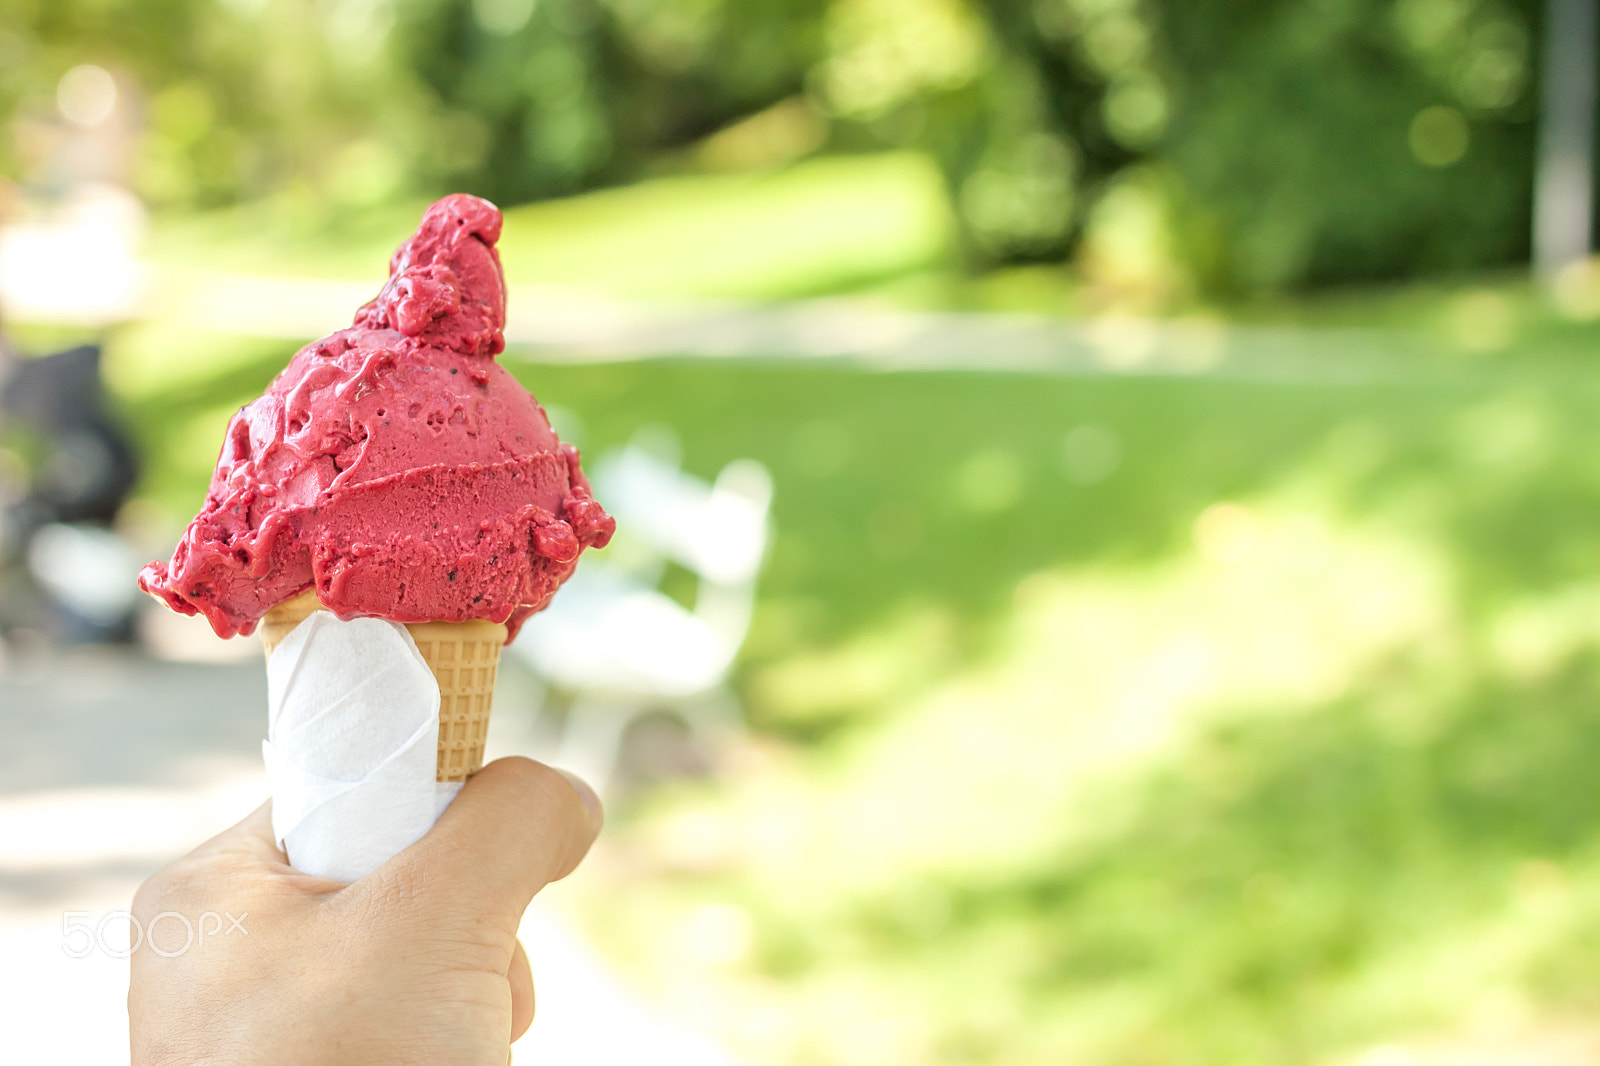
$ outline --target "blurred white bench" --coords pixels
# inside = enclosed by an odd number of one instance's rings
[[[678,469],[675,438],[663,430],[646,430],[618,452],[602,457],[592,473],[595,495],[616,519],[619,533],[605,554],[588,555],[548,608],[530,619],[509,650],[551,686],[572,693],[572,703],[555,759],[602,789],[614,772],[625,731],[635,716],[662,709],[680,717],[696,737],[714,746],[722,734],[742,728],[742,713],[726,681],[749,626],[758,576],[770,537],[771,479],[765,467],[751,458],[730,462],[711,484]],[[668,560],[685,568],[698,578],[693,608],[689,610],[657,588]]]

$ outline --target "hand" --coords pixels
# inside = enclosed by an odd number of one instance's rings
[[[572,872],[591,846],[602,820],[599,802],[588,787],[530,759],[512,758],[494,761],[471,779],[431,832],[370,875],[351,885],[305,875],[289,866],[272,836],[269,804],[150,878],[137,892],[132,912],[148,935],[132,957],[129,1011],[133,1066],[287,1064],[298,1066],[396,1064],[506,1066],[510,1046],[531,1024],[535,1000],[528,960],[515,936],[524,910],[541,887]],[[240,918],[245,931],[203,938],[183,952],[184,928],[176,919],[150,924],[163,911],[198,922],[208,912]]]

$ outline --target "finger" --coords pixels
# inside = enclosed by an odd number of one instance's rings
[[[205,863],[228,863],[239,864],[258,873],[290,878],[297,887],[305,891],[320,894],[335,892],[346,886],[344,882],[309,875],[291,866],[283,849],[278,846],[272,823],[270,799],[238,823],[194,849],[183,861]]]
[[[202,844],[190,854],[195,857],[230,856],[247,858],[278,866],[288,866],[286,854],[278,847],[272,826],[270,801],[269,799],[236,824]]]
[[[550,767],[520,756],[496,760],[470,779],[430,832],[395,859],[392,873],[408,878],[423,891],[450,898],[452,905],[486,909],[517,920],[540,888],[571,873],[590,848],[603,820],[598,800],[587,786]]]
[[[135,894],[132,908],[135,914],[153,914],[165,910],[183,910],[216,886],[243,892],[255,888],[292,886],[303,891],[320,894],[335,892],[345,887],[344,883],[313,877],[291,867],[282,849],[278,847],[272,827],[271,804],[268,800],[234,825],[211,838],[142,882]]]
[[[513,1043],[522,1037],[530,1026],[534,1017],[536,1000],[530,965],[524,948],[519,938],[515,945],[514,953],[507,975],[512,997],[512,1020],[510,1039]]]

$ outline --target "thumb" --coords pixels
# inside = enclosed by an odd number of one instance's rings
[[[395,858],[392,873],[409,881],[418,894],[448,899],[453,906],[470,907],[519,919],[535,894],[547,884],[570,874],[589,850],[604,820],[600,802],[588,785],[546,765],[520,756],[496,760],[471,778],[434,827],[422,839]]]

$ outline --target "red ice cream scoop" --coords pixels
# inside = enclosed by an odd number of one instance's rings
[[[300,349],[260,398],[238,411],[229,424],[204,505],[166,563],[153,561],[140,572],[139,586],[184,614],[203,613],[220,636],[249,635],[269,609],[307,589],[339,617],[374,616],[402,623],[480,619],[507,624],[510,639],[528,616],[543,608],[574,569],[581,550],[607,544],[615,523],[593,499],[575,448],[559,441],[538,401],[494,360],[504,348],[505,283],[496,247],[503,223],[498,209],[483,199],[456,194],[435,203],[391,259],[389,280],[376,298],[358,310],[353,326]]]

